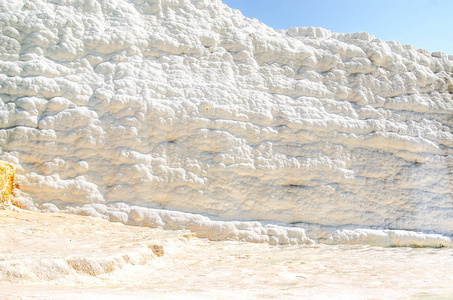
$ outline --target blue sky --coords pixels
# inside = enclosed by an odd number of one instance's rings
[[[388,41],[393,40],[405,44],[411,44],[419,48],[427,49],[432,52],[440,51],[453,55],[453,0],[223,0],[224,3],[233,8],[238,9],[246,16],[255,18],[276,29],[286,29],[290,27],[301,27],[310,26],[323,27],[335,32],[349,33],[366,31],[378,38]]]

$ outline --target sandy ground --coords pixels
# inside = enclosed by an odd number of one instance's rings
[[[24,212],[0,211],[0,299],[232,299],[453,299],[453,249],[411,248],[390,248],[340,245],[336,246],[321,245],[309,246],[274,246],[227,241],[216,242],[195,238],[187,231],[170,231],[121,225],[94,218],[71,215]]]

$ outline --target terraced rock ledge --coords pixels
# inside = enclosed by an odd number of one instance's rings
[[[77,282],[82,278],[96,277],[133,266],[141,266],[156,258],[166,256],[168,244],[175,249],[182,249],[187,240],[195,235],[184,231],[168,231],[139,227],[126,226],[97,218],[70,215],[66,214],[52,214],[22,211],[0,210],[0,283],[53,282]]]

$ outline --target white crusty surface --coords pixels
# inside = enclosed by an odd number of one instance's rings
[[[254,19],[249,19],[217,0],[50,0],[0,1],[0,159],[18,164],[18,179],[22,194],[16,200],[24,205],[47,208],[52,203],[53,210],[80,211],[100,205],[117,212],[114,217],[105,213],[104,218],[134,223],[131,206],[209,215],[218,221],[245,220],[314,224],[344,230],[331,236],[330,240],[343,240],[349,230],[368,228],[407,230],[453,236],[453,99],[453,57],[440,52],[432,53],[395,42],[384,42],[366,33],[340,34],[320,28],[294,28],[276,31]],[[303,230],[296,236],[305,241]],[[123,211],[114,207],[120,202]]]

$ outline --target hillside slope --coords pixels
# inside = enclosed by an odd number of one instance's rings
[[[453,236],[453,184],[453,57],[442,53],[432,53],[395,42],[383,42],[366,33],[341,34],[318,28],[294,28],[277,31],[228,7],[216,0],[35,1],[2,1],[0,7],[0,159],[17,164],[21,194],[15,199],[25,207],[53,211],[65,211],[93,215],[137,225],[169,224],[173,227],[188,226],[177,217],[160,223],[148,208],[209,215],[214,220],[257,220],[299,225],[310,229],[313,238],[324,238],[319,228],[347,229],[368,228],[415,230]],[[243,227],[253,227],[253,235],[263,233],[261,225],[250,222],[228,228],[238,238],[244,238]],[[303,232],[293,234],[299,242],[306,241]],[[231,223],[216,223],[220,232]],[[218,234],[219,239],[229,236]]]

